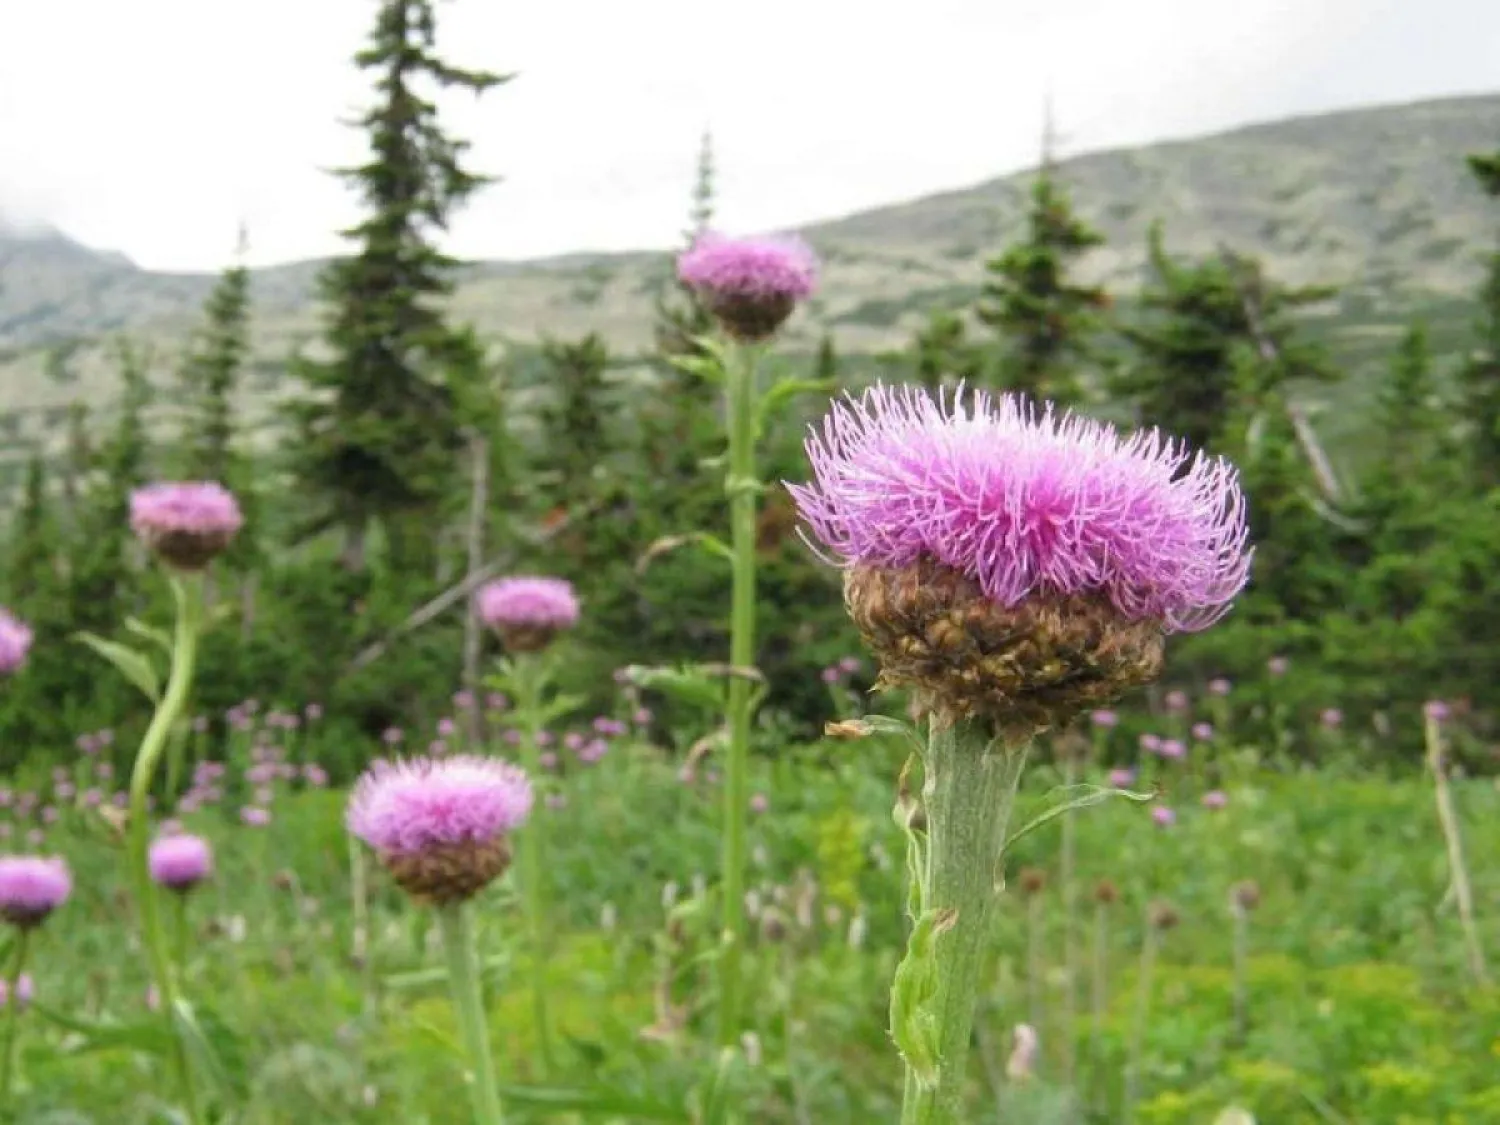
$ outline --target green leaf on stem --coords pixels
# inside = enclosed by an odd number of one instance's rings
[[[643,574],[651,563],[663,555],[686,546],[699,546],[716,556],[732,564],[733,555],[728,545],[718,537],[708,532],[693,532],[657,538],[638,558],[634,567],[637,574]]]
[[[159,1019],[135,1023],[97,1022],[80,1019],[42,1004],[34,1003],[33,1010],[44,1019],[70,1034],[70,1039],[64,1041],[64,1049],[74,1054],[110,1050],[131,1050],[159,1056],[168,1055],[172,1045],[172,1038]]]
[[[134,685],[154,703],[160,703],[160,677],[146,654],[134,649],[87,632],[74,633],[75,638],[88,646],[111,663]]]
[[[800,378],[789,378],[776,381],[761,399],[756,414],[755,425],[757,435],[763,431],[765,423],[771,419],[779,409],[800,395],[807,394],[829,395],[836,391],[838,386],[835,380],[820,380]]]
[[[553,1113],[575,1113],[615,1120],[669,1122],[687,1125],[689,1118],[682,1108],[624,1091],[613,1090],[605,1087],[581,1088],[549,1087],[501,1084],[498,1089],[501,1097],[507,1104],[549,1110]]]
[[[231,1092],[238,1100],[246,1091],[246,1065],[242,1046],[232,1029],[210,1008],[195,1009],[185,998],[178,998],[173,1009],[173,1024],[193,1065],[194,1072],[206,1076],[219,1090]]]
[[[955,924],[957,915],[952,908],[925,911],[914,925],[906,953],[895,972],[890,1001],[891,1035],[912,1073],[924,1088],[935,1086],[938,1080],[940,1060],[940,1031],[937,1018],[931,1007],[938,985],[938,969],[935,945],[937,937]]]
[[[1149,803],[1155,799],[1156,793],[1138,793],[1123,789],[1085,784],[1079,784],[1060,788],[1053,792],[1068,793],[1079,793],[1080,795],[1053,806],[1037,816],[1008,838],[1005,844],[1006,852],[1018,841],[1044,825],[1071,811],[1097,805],[1116,797],[1139,803]]]
[[[712,712],[721,711],[724,706],[724,681],[708,674],[701,666],[660,667],[631,666],[626,670],[631,682],[640,687],[661,692],[681,702]]]
[[[133,617],[127,617],[124,622],[125,628],[136,635],[153,642],[170,658],[172,652],[172,642],[169,633],[164,630],[149,625]]]

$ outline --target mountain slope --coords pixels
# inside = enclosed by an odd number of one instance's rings
[[[1483,96],[1350,111],[1252,126],[1210,137],[1079,156],[1061,166],[1082,215],[1105,232],[1109,244],[1090,259],[1086,270],[1126,294],[1140,283],[1148,225],[1162,217],[1171,250],[1201,253],[1223,242],[1262,256],[1274,276],[1293,282],[1322,281],[1346,287],[1329,325],[1352,346],[1379,339],[1413,308],[1445,308],[1458,317],[1500,226],[1500,213],[1469,183],[1462,156],[1497,145],[1500,96]],[[833,330],[843,351],[870,352],[901,345],[928,309],[961,303],[976,291],[984,265],[1018,230],[1029,176],[1024,174],[809,226],[803,231],[827,262],[822,293],[794,323],[791,345],[808,347],[823,329]],[[19,238],[0,229],[0,350],[0,409],[49,413],[110,377],[106,353],[98,345],[69,346],[63,379],[55,355],[48,376],[47,346],[122,330],[171,354],[194,322],[212,277],[143,271],[118,256],[95,254],[57,234]],[[652,297],[669,270],[665,254],[572,255],[549,261],[481,264],[468,271],[453,303],[486,334],[521,339],[599,331],[619,350],[649,342]],[[318,262],[256,271],[256,339],[264,391],[274,391],[276,360],[315,336],[318,316],[310,295]]]

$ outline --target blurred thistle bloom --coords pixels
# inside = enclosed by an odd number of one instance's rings
[[[1214,729],[1212,725],[1206,722],[1199,722],[1193,726],[1191,732],[1193,737],[1199,741],[1208,742],[1214,738]]]
[[[571,583],[555,577],[513,576],[486,583],[479,591],[477,598],[477,613],[482,622],[497,633],[508,650],[515,653],[535,652],[545,648],[558,633],[576,625],[580,615],[580,605]]]
[[[386,729],[382,735],[382,741],[388,746],[395,746],[401,744],[404,738],[404,733],[400,728],[392,726]]]
[[[1222,678],[1216,678],[1209,681],[1207,686],[1210,694],[1219,697],[1226,697],[1231,693],[1232,687],[1231,683],[1228,679]]]
[[[199,836],[188,834],[167,834],[152,842],[148,855],[148,864],[152,879],[161,886],[180,894],[191,891],[211,875],[213,867],[212,850],[207,840]]]
[[[31,629],[8,610],[0,607],[0,675],[10,675],[18,671],[24,664],[34,639]]]
[[[1158,751],[1161,757],[1170,760],[1180,760],[1186,757],[1187,747],[1182,741],[1175,739],[1168,739],[1161,742]]]
[[[536,732],[535,739],[537,747],[548,747],[554,745],[556,741],[556,737],[551,731],[545,730]]]
[[[250,827],[264,827],[270,824],[271,818],[270,812],[265,808],[253,806],[245,806],[240,809],[240,819],[243,824]]]
[[[503,873],[511,861],[507,835],[524,822],[531,811],[534,799],[531,783],[521,769],[494,759],[463,755],[437,761],[422,758],[399,763],[378,763],[359,778],[350,799],[346,821],[349,831],[374,849],[400,886],[419,900],[443,905],[468,899]]]
[[[457,727],[455,721],[450,717],[444,717],[439,719],[436,725],[436,731],[439,736],[444,739],[453,737],[457,732]]]
[[[1137,775],[1134,769],[1121,767],[1110,770],[1107,776],[1108,784],[1114,788],[1126,788],[1134,783]]]
[[[755,793],[750,799],[749,806],[751,811],[759,814],[767,812],[769,808],[769,798],[763,793]]]
[[[586,741],[584,735],[575,731],[566,734],[563,741],[564,748],[572,752],[576,752],[582,748]]]
[[[452,695],[452,701],[454,708],[460,711],[466,711],[474,709],[476,703],[474,694],[466,690],[462,690]]]
[[[1189,706],[1189,700],[1186,692],[1175,689],[1166,694],[1164,702],[1167,710],[1173,713],[1182,713],[1187,711]]]
[[[802,240],[791,237],[729,238],[714,232],[704,232],[677,260],[679,280],[693,289],[729,336],[748,343],[769,339],[791,315],[799,302],[811,296],[816,287],[818,267],[815,255]]]
[[[559,762],[559,757],[557,753],[551,750],[542,752],[538,756],[538,763],[543,769],[552,770],[556,768]]]
[[[609,743],[601,738],[593,738],[578,753],[579,761],[591,764],[600,761],[608,753]]]
[[[1245,502],[1236,469],[1221,459],[1194,454],[1152,430],[1124,438],[1111,426],[979,391],[932,395],[920,389],[878,386],[835,405],[805,442],[815,481],[788,487],[813,535],[845,570],[845,603],[864,637],[881,659],[881,686],[911,685],[919,705],[949,721],[984,715],[1000,724],[1008,736],[1023,739],[1155,678],[1160,669],[1165,634],[1205,629],[1226,614],[1250,575]]]
[[[1451,710],[1449,704],[1441,700],[1430,700],[1424,704],[1423,711],[1426,718],[1435,723],[1442,723],[1448,720],[1451,714]]]
[[[302,775],[305,782],[310,786],[316,788],[321,788],[326,786],[328,782],[328,774],[323,768],[316,764],[309,763],[302,767]]]
[[[1326,708],[1320,714],[1320,723],[1325,729],[1336,730],[1342,726],[1343,714],[1339,708]]]
[[[1154,822],[1160,827],[1169,827],[1175,823],[1176,817],[1174,810],[1166,806],[1156,806],[1152,808],[1151,816]]]
[[[1204,793],[1201,799],[1202,806],[1213,811],[1225,808],[1228,803],[1228,796],[1224,791],[1215,789]]]
[[[1091,713],[1090,720],[1093,726],[1100,729],[1111,729],[1117,726],[1119,721],[1118,715],[1115,711],[1107,709],[1099,709]]]
[[[72,891],[72,878],[67,863],[60,857],[0,856],[0,918],[21,929],[28,929],[39,925],[58,907],[66,901]]]
[[[1139,736],[1138,743],[1141,750],[1150,753],[1159,753],[1162,745],[1162,740],[1158,735],[1151,733],[1144,733]]]
[[[495,692],[487,693],[486,700],[486,710],[495,712],[507,710],[509,704],[509,700],[507,696],[502,693]]]
[[[851,656],[846,656],[838,661],[838,666],[843,673],[847,675],[853,675],[861,671],[863,667],[863,663],[859,658]]]
[[[136,490],[130,498],[130,521],[132,529],[155,554],[170,566],[182,571],[200,571],[225,550],[244,522],[236,497],[220,484],[209,482],[167,482],[149,485]]]
[[[646,708],[637,708],[632,716],[633,723],[638,726],[644,726],[648,725],[652,722],[654,717],[652,711]]]
[[[842,678],[840,670],[837,666],[828,666],[823,669],[821,673],[821,679],[825,684],[834,685],[839,683]]]
[[[546,795],[545,800],[546,807],[550,810],[556,811],[565,808],[567,804],[567,800],[566,795],[559,793],[553,793]]]
[[[304,710],[304,715],[307,721],[312,722],[316,721],[322,718],[324,712],[322,706],[317,703],[308,703]]]
[[[1286,657],[1280,656],[1274,656],[1267,661],[1267,670],[1270,675],[1274,677],[1279,677],[1285,674],[1289,668],[1289,661]]]
[[[14,999],[19,1010],[24,1011],[32,1002],[35,992],[33,979],[31,975],[24,972],[17,978],[14,993]],[[9,1007],[12,999],[10,981],[0,977],[0,1009]]]

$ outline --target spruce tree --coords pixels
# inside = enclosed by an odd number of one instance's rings
[[[978,383],[983,359],[974,343],[969,339],[967,325],[961,314],[946,310],[935,310],[914,336],[912,346],[912,360],[917,381],[929,390],[936,391],[954,382]]]
[[[40,453],[34,453],[28,461],[21,503],[12,523],[6,581],[8,604],[23,608],[27,619],[34,622],[38,616],[38,604],[49,603],[57,588],[57,562],[60,549],[59,528],[47,491],[46,465]]]
[[[995,331],[996,341],[987,359],[986,378],[992,385],[1037,399],[1049,399],[1064,404],[1075,404],[1081,398],[1080,367],[1100,357],[1096,339],[1102,327],[1100,312],[1111,303],[1103,288],[1079,284],[1071,278],[1078,262],[1105,239],[1074,215],[1071,204],[1048,159],[1043,164],[1032,186],[1024,237],[986,265],[986,276],[975,315]]]
[[[1473,428],[1472,457],[1477,483],[1484,487],[1500,487],[1500,245],[1490,253],[1480,297],[1481,313],[1478,345],[1462,368],[1461,381],[1468,424]],[[1469,167],[1484,193],[1500,201],[1500,151],[1493,154],[1471,156],[1468,160]]]
[[[596,469],[609,453],[609,431],[605,421],[609,351],[601,337],[592,333],[578,341],[548,341],[543,344],[543,357],[547,365],[546,384],[556,396],[551,406],[542,413],[547,459],[546,468],[556,475],[555,503],[566,509],[586,502],[592,497]]]
[[[1279,402],[1279,390],[1290,380],[1334,381],[1339,375],[1324,349],[1298,332],[1294,316],[1297,309],[1329,299],[1335,291],[1325,287],[1287,288],[1267,278],[1256,260],[1224,249],[1200,262],[1175,262],[1165,251],[1161,223],[1156,223],[1149,234],[1150,276],[1139,297],[1145,313],[1137,323],[1118,326],[1136,353],[1112,381],[1114,392],[1134,403],[1140,421],[1186,441],[1190,448],[1224,451],[1231,417],[1245,407],[1252,410]],[[1239,349],[1261,351],[1266,343],[1275,351],[1274,361],[1256,364],[1247,378],[1235,359]]]
[[[126,578],[126,550],[130,535],[129,522],[130,496],[133,490],[146,482],[148,451],[144,414],[153,397],[143,356],[127,343],[121,343],[117,353],[123,391],[114,428],[94,462],[98,478],[80,499],[80,511],[69,579],[70,615],[76,629],[104,633],[114,630],[123,614]]]
[[[364,565],[364,537],[371,524],[433,509],[461,469],[462,393],[453,382],[474,370],[471,335],[449,326],[440,304],[452,292],[456,260],[436,249],[435,238],[446,229],[452,213],[489,180],[465,169],[462,159],[469,144],[449,137],[439,126],[437,108],[423,90],[456,88],[479,94],[507,80],[503,75],[452,67],[435,55],[436,22],[433,0],[382,0],[369,44],[354,57],[358,68],[375,74],[376,102],[356,123],[368,134],[371,154],[366,163],[337,173],[357,189],[370,213],[343,234],[357,247],[352,255],[329,264],[320,278],[320,293],[331,309],[324,333],[329,359],[298,361],[295,371],[315,394],[293,406],[293,462],[301,495],[321,509],[303,529],[304,534],[339,525],[345,533],[345,563],[356,570]]]
[[[223,272],[204,305],[204,321],[178,374],[184,402],[180,436],[181,477],[190,480],[212,480],[236,487],[234,395],[238,389],[249,347],[250,274],[241,260]],[[245,247],[245,234],[241,231],[239,248],[242,255]]]

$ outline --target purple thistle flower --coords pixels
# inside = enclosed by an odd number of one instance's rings
[[[842,563],[898,570],[929,558],[975,581],[988,598],[1010,609],[1040,591],[1062,596],[1102,593],[1127,620],[1153,620],[1166,632],[1199,631],[1223,617],[1249,577],[1245,503],[1235,468],[1221,459],[1195,455],[1153,430],[1123,438],[1110,426],[1047,408],[1038,414],[1017,397],[995,398],[982,391],[933,398],[919,389],[878,387],[836,405],[806,443],[815,483],[788,486],[816,538]]]
[[[440,903],[467,899],[503,872],[510,859],[505,837],[528,818],[534,799],[531,783],[520,769],[493,759],[464,755],[438,761],[423,759],[373,766],[357,782],[350,799],[346,820],[350,832],[376,850],[399,884],[414,895]]]
[[[695,290],[729,336],[751,341],[768,339],[786,321],[798,303],[811,295],[817,284],[817,260],[809,247],[802,240],[785,236],[733,239],[708,231],[697,238],[692,247],[678,257],[677,270],[680,280]]]
[[[14,801],[14,793],[8,788],[0,787],[0,808],[10,807]]]
[[[1162,745],[1162,740],[1158,735],[1150,733],[1144,733],[1139,736],[1138,743],[1141,750],[1150,753],[1160,753]]]
[[[302,775],[304,780],[311,788],[324,788],[328,783],[328,774],[323,768],[316,764],[309,763],[303,766]]]
[[[1161,741],[1158,752],[1164,759],[1173,760],[1180,760],[1186,757],[1187,749],[1185,744],[1179,740],[1173,739],[1169,739]]]
[[[187,893],[210,876],[213,868],[212,850],[207,840],[195,835],[185,834],[167,834],[152,843],[148,856],[149,869],[152,879],[161,886],[178,893]]]
[[[0,856],[0,918],[24,930],[39,925],[54,910],[66,901],[72,891],[72,877],[66,862],[59,857],[13,856]]]
[[[92,734],[85,733],[77,737],[75,741],[76,748],[85,756],[90,756],[98,752],[99,747]]]
[[[174,568],[189,571],[201,570],[226,548],[243,524],[243,517],[234,495],[215,482],[168,482],[150,485],[135,491],[130,498],[130,521],[132,529],[158,557]]]
[[[307,705],[304,710],[304,715],[307,721],[312,722],[318,721],[322,718],[324,711],[322,705],[314,702]]]
[[[444,717],[439,719],[436,725],[436,731],[439,737],[445,739],[453,737],[457,732],[457,726],[454,720],[450,717]]]
[[[1204,793],[1201,799],[1203,806],[1210,810],[1219,810],[1225,808],[1228,803],[1228,796],[1224,791],[1215,789]]]
[[[1163,828],[1169,827],[1175,823],[1176,815],[1174,810],[1166,806],[1154,806],[1151,815],[1155,824]]]
[[[1274,677],[1279,677],[1285,674],[1289,668],[1289,661],[1286,657],[1280,656],[1274,656],[1267,661],[1267,670],[1270,675]]]
[[[754,793],[750,799],[749,807],[752,812],[759,814],[763,814],[769,810],[769,800],[766,794],[762,793]]]
[[[539,753],[538,758],[538,762],[541,767],[546,770],[553,770],[557,768],[559,761],[559,757],[557,753],[549,750]]]
[[[863,663],[859,658],[852,656],[846,656],[838,661],[838,666],[842,672],[848,675],[853,675],[861,671],[863,667]]]
[[[1137,774],[1135,770],[1130,768],[1116,768],[1109,771],[1107,778],[1109,785],[1114,788],[1127,788],[1135,782]]]
[[[1450,717],[1451,709],[1445,701],[1439,700],[1430,700],[1424,704],[1423,711],[1426,718],[1434,723],[1443,723]]]
[[[557,633],[575,626],[580,616],[580,604],[571,584],[565,580],[553,577],[513,576],[487,583],[480,589],[476,601],[478,616],[485,625],[498,633],[508,649],[515,652],[533,652],[545,647]]]
[[[647,726],[652,722],[654,717],[652,712],[646,708],[637,708],[632,716],[633,723],[638,726]]]
[[[19,1010],[24,1011],[31,1003],[34,998],[35,991],[33,977],[28,973],[23,972],[16,980],[15,999]],[[0,1009],[6,1008],[10,1005],[11,995],[10,983],[8,979],[0,978]]]
[[[94,768],[94,774],[98,779],[107,781],[112,779],[114,775],[114,769],[112,763],[105,761],[98,761]]]
[[[253,795],[254,803],[259,806],[266,807],[270,806],[275,800],[275,793],[273,789],[269,787],[262,787],[255,790]]]
[[[502,693],[496,692],[487,693],[486,700],[486,710],[492,712],[501,712],[505,710],[509,707],[509,701],[507,696]]]
[[[24,664],[34,639],[32,630],[8,610],[0,607],[0,675],[10,675],[16,673]]]
[[[554,745],[556,741],[556,737],[552,732],[545,730],[536,732],[535,740],[537,747],[548,747]]]
[[[1164,702],[1167,711],[1178,714],[1186,712],[1189,706],[1189,700],[1187,694],[1183,691],[1174,689],[1166,694]]]
[[[96,733],[96,739],[101,747],[108,747],[114,744],[114,733],[112,729],[105,729]]]
[[[404,732],[399,728],[393,726],[385,730],[382,735],[382,741],[388,746],[396,746],[401,744],[404,738]]]
[[[1209,681],[1207,686],[1210,694],[1219,697],[1226,697],[1231,693],[1232,685],[1228,679],[1222,678],[1216,678]]]
[[[1343,725],[1343,712],[1337,708],[1326,708],[1320,714],[1320,724],[1327,730],[1337,730]]]
[[[563,742],[564,748],[571,752],[576,752],[582,748],[585,742],[585,736],[576,731],[567,733],[564,738]]]
[[[837,666],[828,666],[823,669],[821,673],[821,678],[824,683],[830,685],[834,685],[840,683],[842,678],[840,670]]]
[[[601,738],[593,738],[578,753],[579,760],[584,763],[591,764],[598,762],[606,755],[609,749],[609,743]]]
[[[271,821],[271,815],[268,809],[253,806],[245,806],[240,809],[240,820],[246,827],[264,827],[269,825]]]
[[[1107,709],[1100,709],[1091,713],[1090,719],[1093,726],[1100,729],[1111,729],[1117,726],[1119,721],[1118,715],[1115,711]]]
[[[451,700],[455,709],[461,711],[468,711],[473,709],[476,705],[475,697],[472,692],[465,690],[461,690],[453,695]]]
[[[1212,725],[1206,722],[1201,722],[1194,725],[1191,732],[1193,737],[1199,741],[1206,742],[1213,740],[1214,736],[1214,729]]]
[[[46,837],[45,832],[39,828],[33,828],[26,833],[25,839],[28,847],[35,849],[39,848],[45,843]],[[0,915],[3,915],[3,911],[0,911]]]
[[[516,729],[512,728],[503,731],[501,736],[502,740],[507,746],[514,747],[519,746],[522,738],[521,732]]]

